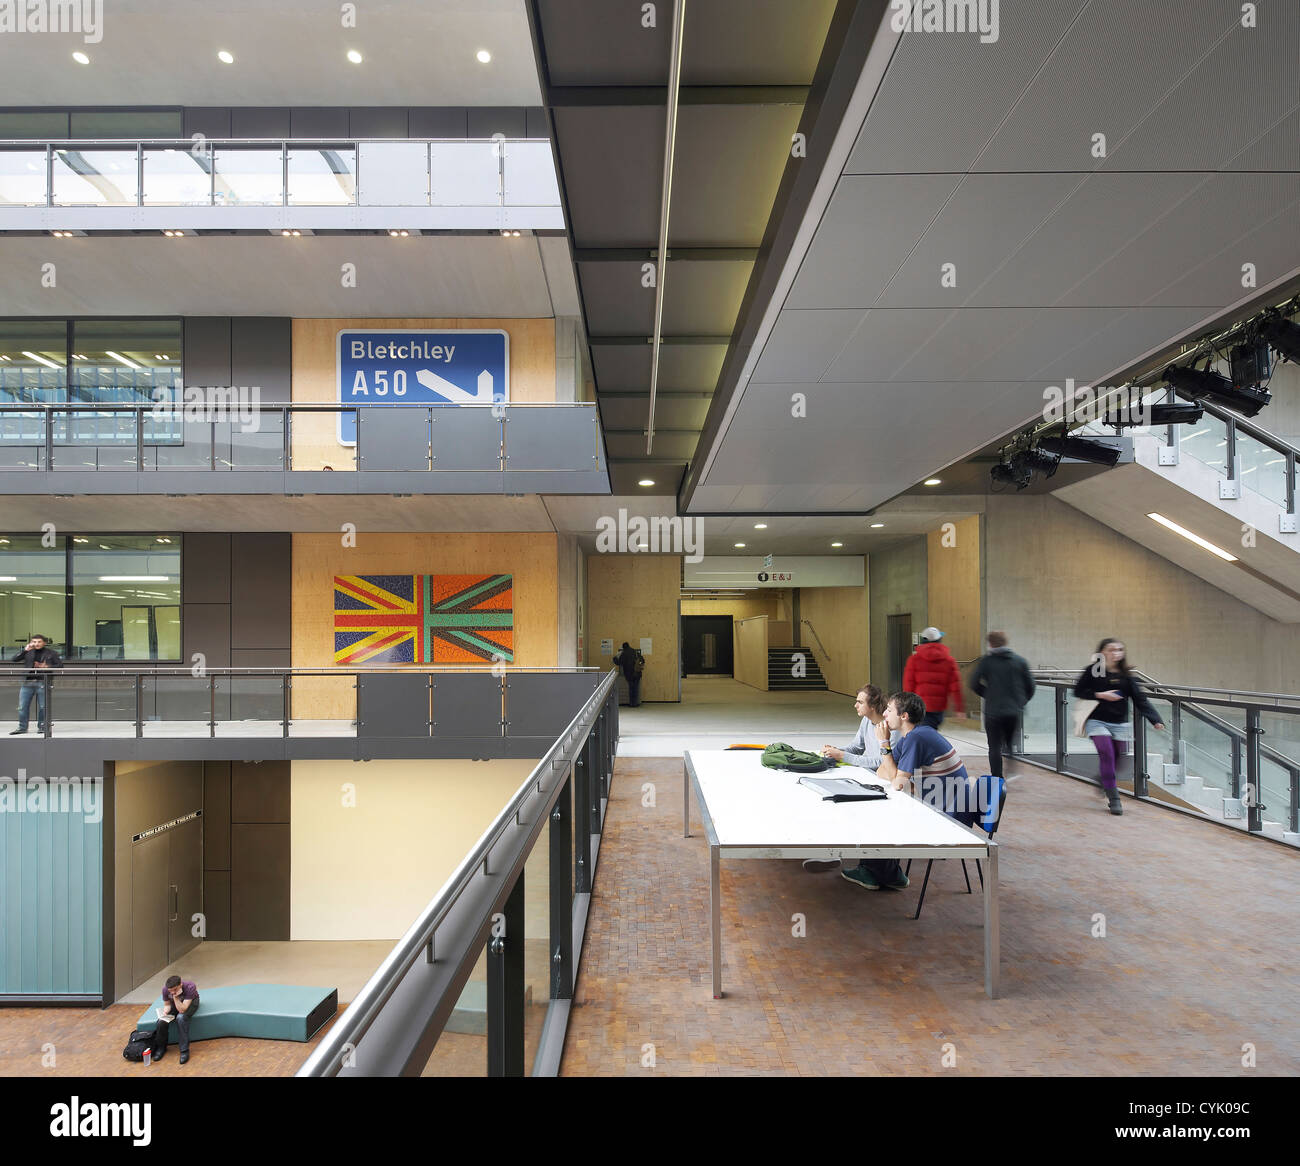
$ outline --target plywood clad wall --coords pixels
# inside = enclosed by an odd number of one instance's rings
[[[944,634],[944,642],[958,662],[965,679],[970,673],[973,661],[982,654],[980,516],[974,515],[951,523],[927,534],[927,558],[928,624],[938,627]],[[968,712],[978,708],[978,699],[968,689],[963,696]],[[926,625],[913,626],[917,633]]]
[[[643,701],[678,701],[680,660],[678,608],[681,565],[681,556],[645,554],[614,555],[598,554],[587,558],[587,635],[585,644],[586,664],[609,668],[612,658],[600,656],[600,639],[613,639],[615,654],[624,640],[637,647],[642,636],[653,640],[653,653],[647,656],[641,691]]]
[[[337,332],[350,328],[393,329],[503,329],[510,337],[510,401],[529,403],[556,401],[555,328],[554,319],[403,319],[381,318],[377,319],[294,319],[292,334],[292,401],[329,404],[337,400]],[[320,469],[327,464],[336,470],[355,470],[354,450],[337,443],[337,422],[335,414],[323,413],[317,417],[299,416],[294,421],[293,462],[297,469]]]
[[[769,619],[751,618],[735,625],[735,647],[733,673],[735,680],[768,692],[768,671]]]
[[[759,615],[766,615],[773,619],[777,619],[779,615],[779,601],[776,595],[760,594],[754,597],[712,600],[706,599],[681,600],[681,615],[732,616],[736,621]]]
[[[337,574],[472,574],[507,573],[514,576],[515,662],[522,666],[554,667],[557,663],[557,544],[554,532],[373,534],[360,531],[354,548],[344,548],[338,533],[293,534],[293,667],[333,669],[333,577]],[[296,680],[292,715],[298,719],[333,718],[352,719],[355,703],[350,679],[306,678]]]
[[[868,680],[870,670],[868,593],[866,585],[857,587],[829,588],[804,588],[800,590],[801,618],[810,621],[821,641],[821,647],[805,625],[800,634],[800,643],[813,651],[829,688],[834,692],[855,695],[859,687]]]

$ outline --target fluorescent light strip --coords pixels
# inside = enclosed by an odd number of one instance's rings
[[[134,369],[138,369],[143,366],[123,356],[116,352],[109,350],[105,350],[107,355],[113,358],[128,367]]]
[[[1148,512],[1147,517],[1155,521],[1168,529],[1228,562],[1237,562],[1237,557],[1184,528],[1156,512]]]
[[[170,582],[170,577],[166,575],[128,575],[124,576],[99,576],[97,581],[112,583],[135,582]]]
[[[49,367],[60,371],[64,366],[56,363],[38,354],[29,351],[23,350],[21,354],[27,357]]]

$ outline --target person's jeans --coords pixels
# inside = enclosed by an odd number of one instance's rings
[[[46,710],[46,696],[44,682],[24,682],[19,689],[18,710],[18,728],[24,730],[28,729],[31,702],[35,699],[37,706],[37,715],[38,727],[43,730],[45,722]]]
[[[991,716],[985,715],[985,726],[988,745],[990,772],[993,776],[1003,777],[1003,754],[1011,751],[1019,727],[1020,719],[1019,715]]]
[[[179,1012],[174,1023],[177,1029],[177,1044],[180,1052],[187,1053],[189,1049],[189,1028],[192,1017],[198,1011],[200,1003],[199,999],[195,999],[184,1012]],[[152,1055],[156,1058],[167,1049],[169,1038],[169,1022],[160,1019],[156,1023]]]
[[[900,882],[903,874],[902,867],[899,861],[895,859],[864,859],[859,861],[859,867],[868,871],[874,876],[880,885],[887,886]]]
[[[941,725],[944,719],[945,711],[931,712],[927,711],[923,718],[923,724],[927,725],[937,730]]]

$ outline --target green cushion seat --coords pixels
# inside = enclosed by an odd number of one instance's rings
[[[200,1006],[190,1024],[190,1041],[233,1036],[306,1042],[338,1011],[338,993],[336,988],[255,983],[213,988],[199,987]],[[162,1006],[160,997],[148,1006],[140,1018],[137,1027],[152,1029],[157,1022],[156,1010]],[[178,1027],[173,1023],[168,1025],[169,1043],[176,1044]]]

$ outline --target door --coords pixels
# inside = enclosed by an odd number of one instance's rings
[[[170,898],[169,889],[169,838],[165,832],[133,844],[131,858],[131,881],[132,988],[138,986],[168,964]]]
[[[193,935],[193,914],[203,911],[202,880],[203,857],[202,817],[189,820],[166,832],[169,844],[168,867],[168,945],[167,962],[171,963],[200,942],[200,938]]]
[[[684,670],[689,675],[733,675],[733,632],[731,616],[708,616],[689,615],[681,617]]]
[[[902,691],[904,671],[907,659],[912,652],[911,613],[887,616],[887,642],[889,677],[889,692]]]

